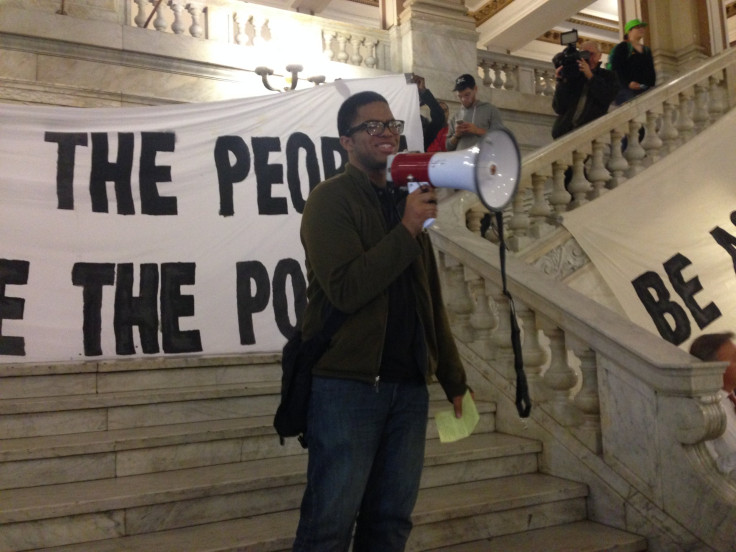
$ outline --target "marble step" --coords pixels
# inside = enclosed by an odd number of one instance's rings
[[[408,552],[417,552],[455,544],[461,540],[488,538],[492,535],[515,533],[527,527],[536,528],[554,524],[571,523],[585,518],[585,499],[587,492],[585,485],[536,473],[446,486],[421,490],[413,516],[415,526],[407,546]],[[274,513],[158,532],[41,549],[36,552],[114,552],[148,550],[160,552],[232,552],[245,550],[272,551],[288,550],[292,542],[299,512],[294,508]]]
[[[305,481],[306,454],[202,467],[73,483],[12,489],[3,492],[0,507],[0,524],[29,521],[54,517],[84,514],[92,512],[152,505],[213,495],[219,492],[224,494],[257,488],[272,488],[280,485],[301,484]],[[428,440],[426,452],[425,485],[442,485],[479,475],[484,478],[499,477],[522,471],[533,471],[537,469],[536,454],[541,451],[541,445],[535,441],[498,433],[475,434],[456,443],[442,444],[436,439]],[[468,469],[471,462],[478,462],[484,472]],[[448,465],[459,466],[464,471],[446,469]],[[515,460],[509,464],[509,457]],[[435,469],[438,475],[431,475]]]
[[[168,357],[51,364],[10,364],[0,365],[0,380],[3,391],[3,399],[43,397],[142,390],[147,389],[185,387],[269,381],[274,382],[280,379],[280,354],[261,354],[233,355],[214,357]]]
[[[455,545],[435,548],[427,552],[591,552],[644,552],[648,549],[646,539],[641,536],[586,520],[514,534],[506,535]]]
[[[5,438],[15,438],[101,431],[242,417],[243,413],[254,415],[266,415],[275,413],[281,386],[274,382],[254,382],[245,384],[232,384],[182,388],[46,397],[0,400],[0,434]]]
[[[280,381],[266,381],[186,387],[145,389],[130,391],[98,392],[61,396],[0,399],[0,434],[5,438],[16,438],[114,430],[222,419],[237,418],[246,413],[250,415],[272,415],[275,411],[280,397]],[[445,400],[444,393],[438,384],[429,385],[431,399]]]
[[[263,416],[254,416],[199,422],[93,432],[0,440],[0,489],[56,484],[189,468],[304,453],[296,439],[287,439],[285,445],[281,445],[272,425],[273,413]],[[495,404],[479,401],[477,405],[481,418],[475,433],[495,431]],[[440,399],[430,402],[430,419],[427,432],[429,440],[438,437],[433,414],[450,406],[447,401]]]
[[[298,507],[305,481],[306,454],[185,470],[93,481],[3,491],[0,506],[0,551],[31,549],[65,542],[70,543],[144,533],[261,514]],[[422,486],[425,490],[463,482],[494,478],[508,478],[512,474],[535,473],[540,445],[533,441],[503,434],[489,433],[476,435],[453,444],[440,444],[436,439],[428,442]]]

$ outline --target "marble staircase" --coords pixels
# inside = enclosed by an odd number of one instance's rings
[[[252,355],[243,357],[162,359],[76,363],[61,365],[1,365],[0,374],[0,552],[35,550],[78,552],[163,551],[220,552],[242,550],[276,551],[290,549],[305,477],[306,454],[293,439],[281,447],[271,425],[279,391],[278,355]],[[439,388],[433,388],[425,467],[409,551],[530,550],[646,551],[644,538],[586,521],[586,485],[542,474],[538,466],[540,442],[495,432],[495,404],[478,400],[481,421],[474,436],[451,445],[440,445],[432,413],[449,406]]]

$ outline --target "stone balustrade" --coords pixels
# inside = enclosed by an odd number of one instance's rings
[[[736,50],[731,49],[709,60],[694,71],[655,88],[623,106],[538,150],[523,160],[518,193],[504,217],[509,228],[509,247],[515,251],[521,251],[554,229],[559,215],[594,199],[667,156],[717,120],[736,103],[736,84],[733,73],[736,66]],[[477,203],[469,208],[477,213],[468,215],[469,220],[481,220],[484,209]],[[565,186],[565,173],[570,168],[572,175],[569,185]]]
[[[499,406],[499,431],[543,439],[545,449],[563,451],[568,461],[556,456],[550,473],[582,480],[596,487],[606,480],[607,509],[618,505],[673,531],[669,537],[680,545],[701,540],[716,550],[731,550],[736,512],[733,508],[736,486],[718,473],[704,443],[718,436],[725,426],[725,414],[716,399],[724,363],[696,363],[688,354],[539,271],[528,269],[528,264],[514,257],[506,258],[507,288],[514,298],[516,314],[522,329],[522,355],[533,405],[530,420],[520,420],[514,407],[515,387],[514,355],[512,350],[509,301],[504,294],[498,247],[465,228],[467,206],[477,200],[467,191],[445,202],[431,234],[440,259],[445,299],[466,366],[479,372],[489,385],[477,387],[494,390]],[[717,481],[723,492],[713,492]],[[698,519],[693,521],[692,512],[698,509]],[[666,482],[678,480],[674,487]]]
[[[283,58],[290,51],[292,59],[288,63],[302,63],[306,59],[320,58],[327,62],[334,62],[367,69],[389,70],[391,46],[390,39],[386,31],[341,23],[313,16],[230,0],[202,0],[194,3],[183,0],[167,0],[158,5],[156,0],[129,0],[129,24],[141,28],[145,27],[155,31],[180,35],[185,34],[206,40],[224,42],[252,49],[254,55],[261,58]],[[278,66],[271,69],[281,70],[284,63],[282,59]],[[331,78],[345,77],[337,71]]]
[[[551,62],[545,62],[498,53],[478,50],[478,61],[479,71],[482,75],[482,81],[483,85],[492,89],[543,96],[553,96],[555,87],[555,71]]]

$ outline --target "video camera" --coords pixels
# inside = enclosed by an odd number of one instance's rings
[[[564,50],[553,57],[553,63],[556,70],[559,65],[563,67],[560,73],[560,78],[569,81],[573,81],[582,77],[578,64],[579,59],[587,61],[590,57],[590,52],[586,50],[579,50],[575,47],[579,36],[576,29],[560,34],[560,44],[567,46]]]

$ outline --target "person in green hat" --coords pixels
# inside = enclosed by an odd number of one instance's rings
[[[632,19],[626,23],[625,28],[624,40],[615,46],[609,56],[610,69],[616,73],[620,86],[619,92],[614,101],[614,105],[620,105],[636,97],[655,85],[656,81],[656,75],[651,49],[643,44],[644,29],[648,24],[637,19]]]

